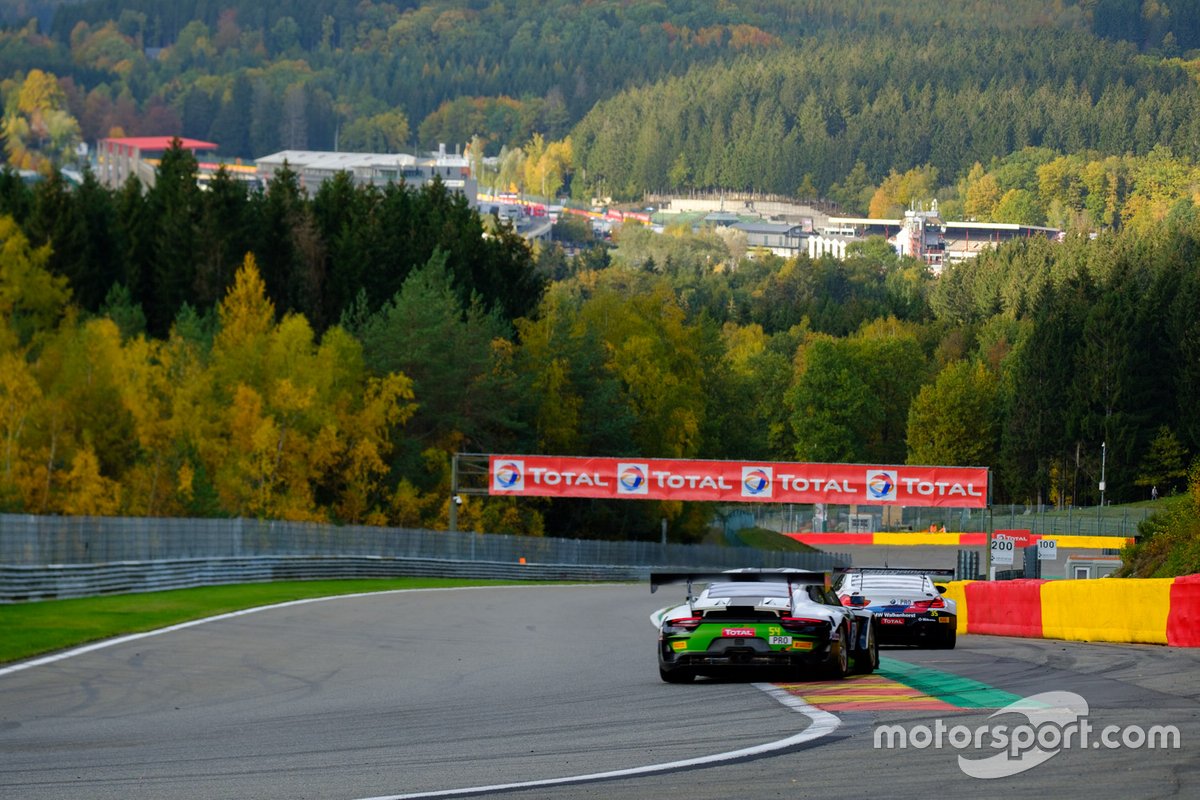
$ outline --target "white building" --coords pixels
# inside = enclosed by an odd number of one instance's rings
[[[264,182],[270,180],[285,164],[298,175],[300,185],[312,193],[326,180],[341,172],[349,173],[357,186],[373,185],[383,187],[390,183],[398,184],[402,181],[410,187],[417,188],[433,181],[436,176],[451,191],[464,194],[473,207],[477,206],[477,182],[471,173],[470,163],[466,156],[457,154],[446,154],[444,144],[438,152],[422,155],[286,150],[256,160],[258,178]]]
[[[913,257],[926,263],[934,273],[940,273],[945,266],[977,257],[980,252],[997,247],[1001,243],[1015,239],[1043,238],[1058,239],[1062,233],[1050,227],[1002,223],[989,223],[942,220],[937,201],[933,200],[928,209],[916,203],[900,219],[829,217],[818,241],[809,240],[809,256],[814,257],[826,254],[844,258],[846,243],[861,241],[873,236],[883,236],[900,255]]]

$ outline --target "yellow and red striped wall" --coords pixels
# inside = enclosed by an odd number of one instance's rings
[[[955,546],[988,546],[987,533],[979,532],[916,532],[886,533],[877,532],[873,533],[789,533],[784,535],[809,545],[819,547],[855,545],[925,546],[932,545]],[[1024,533],[1026,541],[1033,543],[1040,539],[1053,540],[1062,548],[1102,549],[1117,549],[1135,541],[1132,537],[1069,535],[1041,535]]]
[[[1163,644],[1184,647],[1200,647],[1200,574],[1185,577],[1161,579],[1130,579],[1114,578],[1055,581],[1032,579],[1004,581],[957,581],[949,584],[946,597],[957,601],[958,632],[1082,641]]]

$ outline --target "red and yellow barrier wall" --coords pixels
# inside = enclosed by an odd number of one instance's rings
[[[1063,580],[959,581],[950,583],[945,596],[957,602],[959,633],[985,634],[1100,642],[1151,643],[1185,647],[1200,647],[1200,575],[1169,579],[1129,579]]]
[[[934,545],[963,547],[988,545],[988,534],[979,532],[935,532],[811,533],[785,533],[790,538],[817,547],[869,545],[921,546]],[[1040,539],[1054,540],[1062,548],[1101,549],[1112,549],[1119,548],[1134,541],[1133,537],[1051,534],[1041,535],[1025,533],[1030,544]]]

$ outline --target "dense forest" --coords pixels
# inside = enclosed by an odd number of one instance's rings
[[[992,465],[998,502],[1095,504],[1103,448],[1110,501],[1181,490],[1200,437],[1192,406],[1200,391],[1200,91],[1200,9],[1184,0],[1022,0],[1004,5],[973,0],[670,2],[225,2],[0,1],[4,171],[0,173],[0,510],[47,513],[239,515],[422,526],[445,525],[450,453],[457,451]],[[287,170],[260,188],[220,176],[201,191],[189,153],[168,151],[154,186],[101,187],[78,146],[108,135],[179,134],[214,141],[226,158],[252,158],[287,148],[371,150],[466,147],[484,185],[533,193],[635,199],[650,191],[752,190],[828,200],[850,213],[889,217],[936,196],[946,217],[1058,226],[1065,240],[1015,242],[936,277],[878,240],[856,246],[844,261],[752,253],[736,232],[626,225],[606,244],[568,220],[555,226],[560,244],[531,246],[439,185],[359,189],[344,175],[307,194]],[[679,505],[468,498],[459,522],[477,530],[653,538],[664,515],[681,541],[700,537],[712,509]]]
[[[859,160],[876,183],[889,172],[930,164],[950,183],[973,166],[1031,145],[1073,153],[1091,147],[1106,155],[1143,154],[1156,142],[1195,158],[1192,48],[1200,47],[1200,9],[1186,0],[1110,0],[985,2],[777,0],[689,3],[443,2],[210,2],[8,0],[0,12],[10,25],[0,36],[0,77],[14,83],[5,89],[7,116],[29,70],[55,75],[63,94],[49,109],[70,115],[45,136],[92,142],[111,133],[189,136],[216,142],[225,157],[255,158],[283,149],[363,149],[382,141],[411,147],[464,146],[476,137],[489,155],[524,146],[532,135],[580,140],[581,196],[601,186],[626,197],[650,189],[698,187],[794,192],[808,175],[821,192],[842,181]]]
[[[681,227],[659,234],[634,223],[619,229],[613,250],[598,245],[570,258],[558,244],[531,250],[506,227],[493,228],[442,187],[362,189],[341,178],[307,197],[286,172],[257,192],[230,181],[200,192],[190,154],[176,149],[165,160],[154,190],[105,190],[92,181],[66,192],[57,176],[31,188],[7,172],[0,184],[0,316],[3,320],[0,421],[5,453],[0,498],[5,509],[42,512],[247,515],[434,526],[445,523],[450,453],[468,451],[893,463],[985,464],[994,467],[997,502],[1094,504],[1104,443],[1109,499],[1119,502],[1183,488],[1188,456],[1200,449],[1193,399],[1200,394],[1200,213],[1180,203],[1154,229],[1017,241],[935,276],[877,239],[855,247],[845,260],[751,256],[739,234]],[[681,539],[701,535],[709,510],[693,506],[470,498],[462,522],[486,530],[651,536],[665,514]]]

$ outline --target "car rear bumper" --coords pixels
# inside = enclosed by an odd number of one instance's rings
[[[875,618],[877,640],[881,643],[910,643],[943,638],[956,628],[957,622],[956,615],[940,612],[937,617],[927,614],[890,614],[886,612],[877,612]]]
[[[747,646],[699,651],[673,651],[665,641],[659,649],[659,664],[665,668],[689,667],[698,668],[747,667],[781,668],[823,664],[829,659],[829,643],[815,643],[811,650],[774,650]]]

